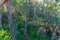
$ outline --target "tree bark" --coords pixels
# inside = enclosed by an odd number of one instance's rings
[[[7,11],[8,21],[10,28],[11,38],[12,36],[11,40],[15,40],[14,29],[14,27],[12,21],[12,15],[10,7],[10,0],[8,0],[7,5]]]
[[[27,1],[26,10],[26,16],[25,23],[24,32],[24,36],[25,40],[27,40],[27,31],[28,19],[29,8],[30,4],[30,0]]]
[[[2,14],[3,4],[0,10],[0,30],[2,27]]]
[[[35,20],[36,14],[36,4],[34,4],[34,10],[33,21]]]

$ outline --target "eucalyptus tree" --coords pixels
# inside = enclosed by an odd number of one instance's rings
[[[11,40],[15,40],[14,29],[13,23],[12,20],[12,15],[10,7],[10,0],[8,0],[6,7],[7,5],[7,12],[8,22],[10,27],[11,39]]]
[[[37,9],[36,4],[37,0],[33,0],[35,1],[33,5],[34,5],[34,7],[33,14],[34,12],[33,17],[33,22],[35,26],[36,24],[36,7]]]
[[[26,16],[25,23],[24,32],[24,36],[25,40],[27,40],[27,35],[28,37],[27,33],[27,29],[28,21],[28,16],[30,4],[30,0],[27,0],[26,9]]]

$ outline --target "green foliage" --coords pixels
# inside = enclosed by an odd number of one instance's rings
[[[11,38],[12,37],[8,35],[10,35],[7,31],[2,29],[1,31],[0,29],[0,40],[10,40]]]
[[[28,25],[27,30],[28,38],[26,39],[31,40],[51,40],[51,35],[52,35],[50,30],[47,32],[45,37],[41,36],[41,34],[38,34],[37,30],[38,32],[38,30],[41,26],[40,25],[46,26],[50,28],[51,26],[52,28],[55,27],[54,24],[56,25],[57,23],[59,26],[60,22],[60,6],[56,4],[58,3],[54,2],[48,3],[46,1],[46,5],[44,5],[44,10],[43,8],[44,12],[43,10],[44,13],[42,15],[42,9],[43,5],[41,4],[44,2],[40,2],[40,4],[36,2],[32,2],[31,0],[29,7],[30,5],[28,17]],[[12,15],[13,25],[15,29],[15,32],[16,40],[24,40],[24,29],[25,23],[26,19],[25,21],[26,17],[26,7],[27,1],[25,0],[12,0],[11,3],[11,9]],[[2,30],[0,30],[0,40],[11,40],[10,32],[10,28],[8,22],[7,13],[6,15],[7,11],[6,13],[6,7],[5,5],[3,10],[2,17]],[[35,18],[36,16],[35,20],[37,21],[37,23],[35,26],[33,23],[34,7],[34,4],[36,4],[36,9],[37,7],[36,11],[36,15]],[[45,22],[46,25],[42,24]],[[30,22],[32,21],[32,23],[29,23]],[[45,19],[45,20],[44,21],[44,19]],[[0,24],[0,26],[1,26],[1,25]]]

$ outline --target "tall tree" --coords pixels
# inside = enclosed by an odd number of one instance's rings
[[[14,29],[14,27],[12,21],[12,15],[10,7],[10,0],[8,0],[7,5],[7,10],[8,22],[10,27],[10,31],[12,39],[10,40],[15,40]]]
[[[33,0],[36,2],[32,5],[34,5],[34,10],[33,14],[34,12],[33,17],[33,22],[35,26],[36,22],[36,20],[35,22],[36,18],[36,4],[37,0]]]
[[[25,23],[24,32],[24,36],[25,40],[27,39],[27,31],[28,19],[29,8],[30,4],[30,0],[27,0],[26,11],[26,16]]]

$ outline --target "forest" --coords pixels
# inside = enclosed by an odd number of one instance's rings
[[[60,40],[60,0],[7,0],[3,1],[5,0],[0,0],[0,40]]]

